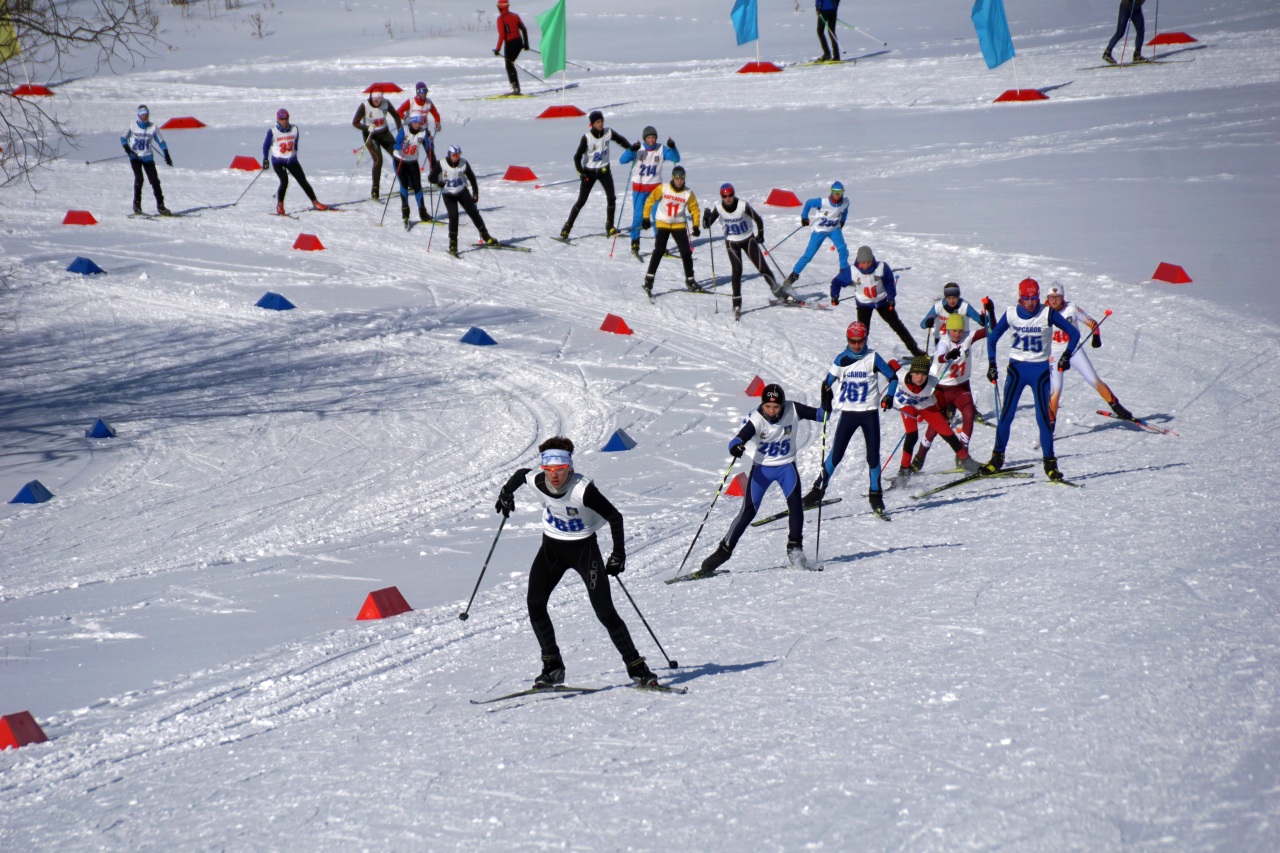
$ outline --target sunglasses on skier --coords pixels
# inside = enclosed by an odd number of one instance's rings
[[[555,473],[569,470],[571,466],[566,464],[561,464],[559,465],[545,465],[541,466],[542,470],[549,473]]]

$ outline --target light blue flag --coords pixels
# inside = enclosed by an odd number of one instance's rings
[[[993,69],[1014,57],[1015,53],[1002,0],[975,0],[971,16],[988,69]]]
[[[737,39],[738,46],[758,39],[757,0],[735,0],[731,15]]]

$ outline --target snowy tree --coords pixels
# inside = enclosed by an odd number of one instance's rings
[[[74,135],[56,114],[55,102],[47,98],[15,97],[13,89],[25,82],[29,69],[37,68],[49,79],[61,79],[71,66],[79,70],[86,64],[114,69],[145,56],[156,41],[157,15],[153,12],[150,0],[0,0],[0,149],[0,187],[27,177],[36,169],[58,156],[64,143]]]

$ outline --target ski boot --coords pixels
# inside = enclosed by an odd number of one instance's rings
[[[968,474],[978,473],[981,467],[979,463],[970,456],[966,448],[962,447],[956,454],[957,465],[965,470]]]
[[[802,542],[789,539],[787,543],[787,558],[791,567],[798,569],[810,570],[811,566],[808,562],[804,552]]]
[[[426,223],[431,221],[431,217],[430,215],[423,206],[419,206],[418,210],[419,218],[419,222]]]
[[[325,211],[329,210],[329,206],[318,201],[312,198],[312,205],[314,210],[321,211]]]
[[[380,200],[380,191],[378,186],[374,186],[371,192],[371,196],[372,200],[376,202]]]
[[[618,236],[619,232],[615,227],[611,226],[606,226],[606,237],[614,237]]]
[[[909,467],[914,472],[920,472],[923,468],[929,448],[923,445],[917,449]]]
[[[640,256],[640,239],[631,239],[631,252],[638,257]]]
[[[869,504],[874,513],[878,515],[883,515],[885,510],[885,506],[883,498],[883,494],[881,490],[875,489],[868,492]]]
[[[1102,57],[1103,62],[1109,65],[1116,65],[1117,63],[1112,54],[1110,49],[1106,49],[1108,50],[1104,50]]]
[[[686,289],[696,293],[705,292],[704,288],[700,287],[697,283],[694,277],[690,276],[691,277],[686,277],[685,282]]]
[[[286,215],[284,206],[282,202],[278,202],[276,208],[276,215]]]
[[[989,461],[985,464],[981,465],[977,473],[988,475],[996,473],[1002,469],[1004,462],[1004,452],[993,450]]]
[[[1142,64],[1152,62],[1149,58],[1143,56],[1140,51],[1140,48],[1135,48],[1135,50],[1130,64]]]
[[[824,51],[823,55],[815,60],[815,62],[826,62],[831,61],[831,53]]]
[[[627,663],[627,672],[634,682],[636,686],[643,687],[656,687],[660,685],[656,675],[651,671],[643,657],[639,657],[637,660]]]
[[[785,304],[793,305],[798,302],[797,298],[783,287],[774,286],[772,290],[773,295],[778,302]]]
[[[823,482],[823,477],[819,476],[814,482],[810,490],[802,497],[802,504],[806,509],[814,507],[821,503],[825,494],[825,486]]]
[[[1064,480],[1064,476],[1057,467],[1056,457],[1049,456],[1043,458],[1043,465],[1046,475],[1050,481],[1059,482]]]
[[[565,683],[565,668],[561,657],[558,651],[550,655],[542,655],[543,670],[534,680],[533,685],[535,689],[548,688]]]
[[[140,202],[135,201],[133,205],[133,215],[142,215],[143,211]]]
[[[410,208],[406,205],[402,205],[401,212],[403,222],[406,230],[410,229]]]
[[[572,226],[566,222],[566,225],[561,229],[560,234],[560,239],[567,241],[569,237]]]
[[[481,239],[485,245],[491,247],[499,245],[499,241],[487,233],[481,234]]]
[[[449,243],[448,253],[455,257],[459,256],[458,244],[456,238],[450,238]]]
[[[716,550],[703,560],[698,571],[694,572],[691,576],[696,577],[709,577],[722,565],[730,559],[732,552],[722,540],[717,546]]]
[[[646,274],[642,287],[651,299],[653,295],[652,291],[654,282],[654,274]]]
[[[798,281],[799,275],[793,272],[788,275],[784,281],[784,285],[789,287],[793,285]]]
[[[1118,398],[1115,398],[1109,405],[1113,413],[1119,418],[1134,421],[1134,417],[1130,411],[1119,402]]]
[[[160,216],[168,217],[173,215],[171,211],[166,207],[162,204],[158,205],[157,212]]]
[[[741,300],[736,298],[732,302],[732,312],[734,321],[736,322],[740,321],[741,311]]]

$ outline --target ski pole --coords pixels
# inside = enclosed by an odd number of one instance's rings
[[[837,18],[838,22],[855,31],[869,38],[874,41],[879,43],[883,46],[887,46],[887,43],[856,26],[853,25],[846,22],[841,19]]]
[[[537,189],[579,182],[582,178],[574,178],[541,184],[535,184],[534,189]]]
[[[569,61],[566,58],[565,63],[574,67],[583,68],[584,70],[591,71],[590,67],[585,66]],[[542,55],[540,51],[532,48],[528,48],[527,51],[536,54],[540,56]]]
[[[526,69],[513,62],[512,64],[519,70],[523,72],[539,82],[546,85],[546,81],[536,75],[533,74]]]
[[[718,490],[711,503],[681,563],[673,577],[678,577],[683,569],[703,529],[711,511],[723,490],[725,485],[732,470],[737,461],[737,457],[733,457],[728,468],[723,477]]]
[[[384,204],[384,209],[378,227],[382,228],[385,217],[392,195],[396,193],[396,185],[399,175],[399,168],[394,169],[393,177],[393,181],[387,196],[387,200]],[[406,204],[407,202],[407,193],[406,195]]]
[[[344,189],[344,197],[349,191],[350,185],[362,161],[364,153],[366,149],[363,145],[358,150],[358,155],[351,174],[349,177],[348,182]]]
[[[85,165],[88,165],[125,158],[131,155],[125,154],[123,155],[116,155],[109,157],[87,161],[85,161]]]
[[[713,293],[715,301],[715,308],[714,313],[718,314],[718,280],[715,273],[714,256],[714,241],[710,234],[710,228],[708,228],[709,235],[708,244],[708,248],[710,256],[711,268],[713,283]]]
[[[247,193],[262,174],[268,171],[264,168],[258,172],[247,187],[240,195],[230,206],[236,206],[239,202]]]
[[[1102,324],[1113,313],[1108,308],[1101,319],[1095,323],[1088,336],[1091,337]],[[1086,337],[1085,335],[1081,335],[1076,347],[1071,352],[1071,357],[1083,347]]]
[[[823,477],[825,480],[826,443],[828,422],[830,413],[824,408],[820,463],[823,469]],[[817,518],[817,527],[815,549],[815,562],[821,565],[820,555],[821,533],[822,510],[823,504],[821,497],[819,500]]]
[[[458,618],[465,622],[469,617],[469,610],[477,592],[504,526],[508,516],[504,515],[495,536],[485,560],[473,591],[464,611],[460,612]]]
[[[771,248],[767,250],[766,254],[770,254],[791,237],[805,226],[802,224],[795,229]]]
[[[884,471],[891,462],[893,457],[905,439],[906,432],[905,429],[903,434],[891,450],[881,467],[882,475]]]
[[[433,206],[431,227],[429,233],[429,237],[426,251],[429,252],[437,219],[438,208],[444,194],[442,188],[442,191],[436,198]]]
[[[678,668],[678,662],[672,659],[668,656],[658,640],[651,627],[641,612],[633,598],[623,583],[620,577],[615,575],[614,578],[617,582],[632,605],[644,625],[649,632],[655,643],[665,659],[669,668],[674,669]]]
[[[633,160],[629,169],[627,180],[624,187],[628,188],[627,193],[623,200],[618,216],[617,222],[614,226],[615,233],[613,236],[613,240],[610,246],[609,257],[612,259],[618,236],[620,232],[627,201],[631,194],[629,189],[631,182],[631,178],[634,171],[636,161]]]

